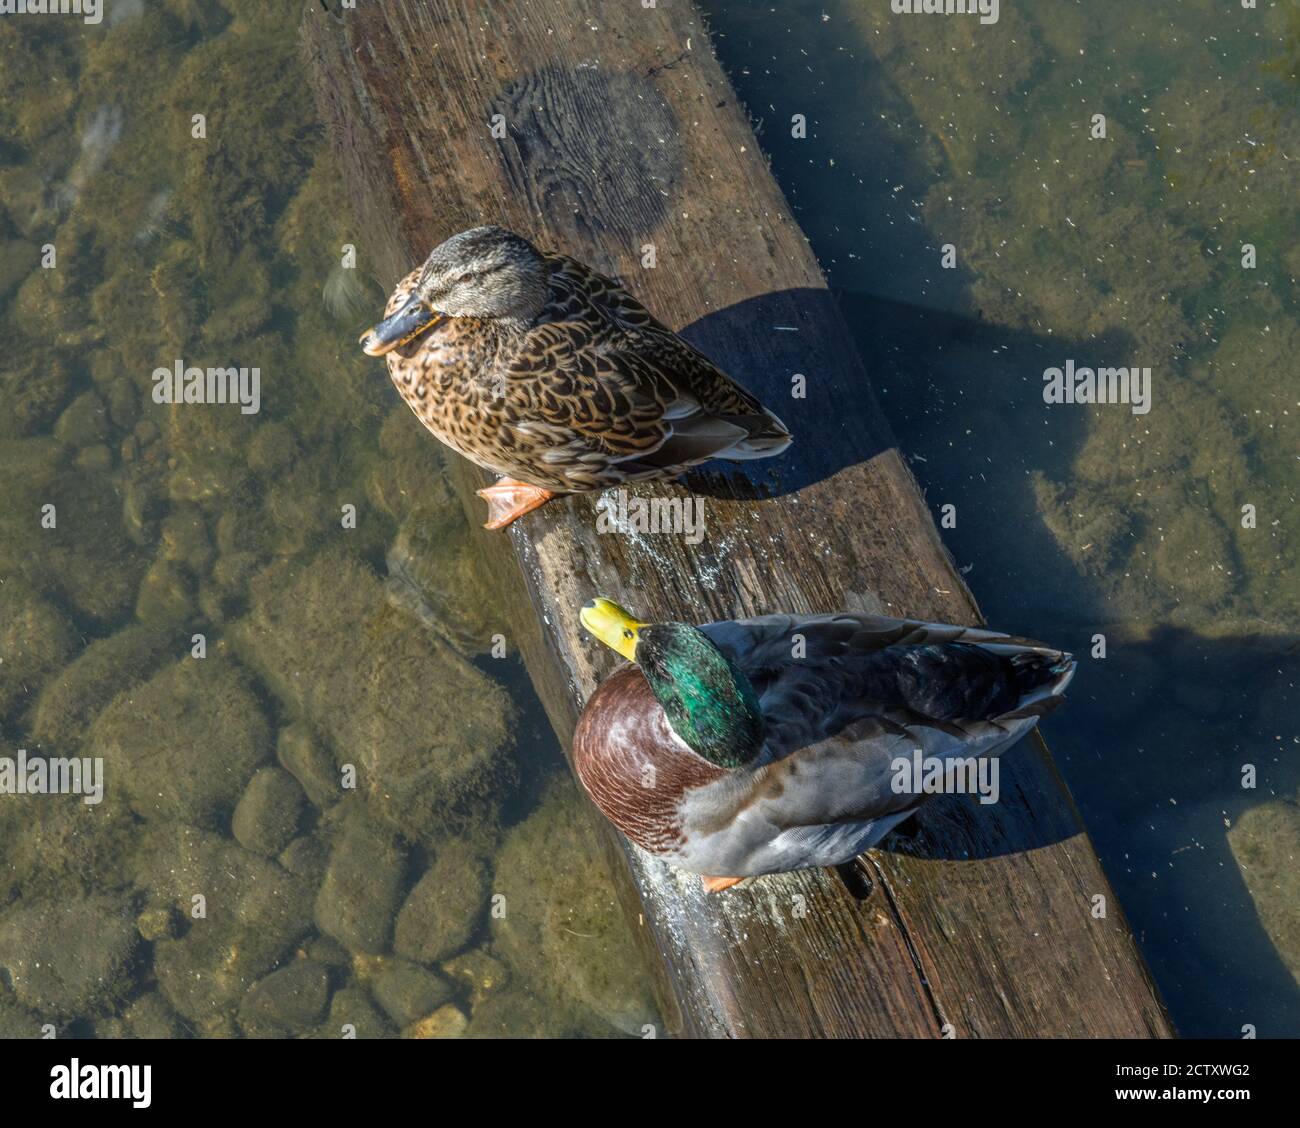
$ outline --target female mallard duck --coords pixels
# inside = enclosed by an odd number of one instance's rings
[[[843,863],[873,845],[928,798],[936,780],[1000,754],[1059,704],[1076,666],[1069,653],[983,629],[847,613],[803,617],[780,615],[702,625],[641,623],[608,599],[586,603],[579,617],[588,631],[634,664],[618,668],[592,695],[578,723],[572,748],[575,771],[597,806],[628,838],[677,867],[704,876],[705,889],[717,892],[749,876]],[[924,764],[942,766],[920,786],[912,782],[916,751]]]
[[[776,456],[792,441],[780,420],[694,348],[658,321],[617,283],[566,256],[541,252],[520,236],[496,226],[462,231],[437,247],[423,265],[401,280],[388,302],[385,319],[360,338],[367,355],[386,355],[391,379],[418,418],[440,440],[475,463],[505,476],[497,485],[478,492],[490,502],[488,528],[501,528],[557,495],[599,489],[633,480],[674,477],[711,457],[738,460]]]

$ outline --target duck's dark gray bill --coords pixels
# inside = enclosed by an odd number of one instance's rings
[[[366,355],[381,356],[417,337],[442,319],[442,315],[433,310],[418,297],[412,296],[400,309],[373,327],[360,338],[360,344]]]

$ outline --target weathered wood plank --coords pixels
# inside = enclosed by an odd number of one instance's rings
[[[389,285],[446,235],[481,222],[499,222],[624,278],[646,304],[774,406],[797,436],[791,452],[754,470],[695,473],[682,485],[637,487],[636,496],[704,496],[706,536],[696,545],[679,535],[600,535],[593,497],[563,499],[483,542],[498,562],[516,555],[522,573],[496,572],[521,610],[520,647],[553,724],[567,746],[580,705],[613,663],[613,655],[581,634],[576,609],[597,592],[657,618],[707,619],[784,610],[872,609],[957,622],[979,622],[975,602],[953,569],[913,478],[898,454],[851,339],[712,52],[698,14],[687,0],[660,0],[655,8],[586,0],[379,0],[342,13],[333,0],[308,9],[302,30],[315,93],[339,153],[361,227],[356,241]],[[815,871],[753,881],[717,898],[630,846],[621,846],[688,1034],[738,1036],[937,1036],[948,1023],[956,1036],[1169,1035],[1170,1027],[1117,904],[1043,743],[1028,740],[1003,760],[1001,803],[984,807],[944,798],[923,811],[919,833],[865,862],[876,883],[871,897],[854,901],[834,873]],[[455,472],[473,519],[483,519],[472,491],[486,476],[458,459]],[[1106,919],[1091,919],[1090,898],[1108,898]],[[807,398],[791,398],[795,374],[806,377]],[[640,265],[653,243],[657,266]],[[506,136],[491,134],[498,113]]]

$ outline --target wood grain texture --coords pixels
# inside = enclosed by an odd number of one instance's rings
[[[496,221],[624,279],[637,297],[776,409],[795,434],[795,447],[779,460],[693,474],[682,484],[635,487],[633,496],[703,497],[706,537],[693,546],[683,536],[598,534],[595,497],[564,498],[482,543],[519,623],[518,643],[557,732],[567,746],[580,706],[615,659],[580,631],[576,610],[593,594],[607,595],[649,618],[697,621],[778,611],[872,610],[957,622],[980,622],[975,602],[953,568],[914,480],[896,450],[844,321],[759,149],[690,2],[660,0],[655,8],[593,0],[374,0],[346,13],[318,0],[304,15],[303,42],[318,103],[339,154],[360,228],[355,243],[388,286],[450,233]],[[1035,737],[1003,758],[1001,803],[989,806],[944,797],[922,811],[919,830],[858,862],[875,882],[870,897],[855,900],[834,872],[813,871],[755,880],[716,898],[636,849],[620,845],[677,1010],[676,1032],[712,1036],[1007,1036],[1168,1036],[1172,1031],[1124,919],[1044,745]],[[471,492],[486,476],[458,459],[453,472],[476,525],[484,511]],[[1104,920],[1089,915],[1093,896],[1108,898]],[[807,398],[791,398],[795,374],[806,377]],[[499,113],[507,135],[494,139],[491,120]],[[640,265],[650,243],[658,265]]]

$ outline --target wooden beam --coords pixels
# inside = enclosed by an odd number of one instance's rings
[[[775,408],[797,436],[780,460],[692,475],[681,485],[636,487],[635,496],[703,497],[705,536],[599,534],[594,497],[555,501],[505,534],[483,535],[520,610],[520,647],[556,730],[567,747],[580,706],[615,659],[580,631],[576,609],[598,592],[655,618],[697,621],[771,612],[864,609],[957,622],[979,622],[979,611],[944,549],[914,479],[897,452],[847,328],[715,58],[699,15],[687,0],[660,0],[655,7],[590,0],[373,0],[350,11],[331,0],[310,6],[302,27],[315,95],[341,161],[360,226],[356,243],[389,285],[454,231],[496,221],[624,279],[641,300]],[[679,1011],[680,1033],[719,1036],[1169,1036],[1171,1029],[1114,895],[1041,739],[1033,738],[1003,758],[1001,802],[986,807],[947,797],[924,808],[917,833],[859,861],[875,888],[861,901],[829,870],[758,879],[717,897],[625,843],[621,847]],[[456,477],[475,523],[484,516],[472,492],[487,476],[456,458]],[[1090,915],[1095,897],[1106,898],[1105,917]]]

